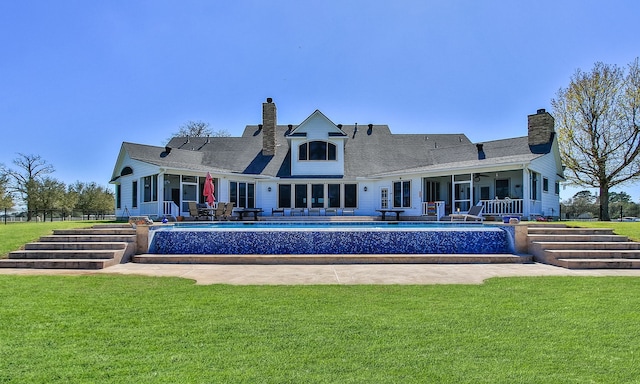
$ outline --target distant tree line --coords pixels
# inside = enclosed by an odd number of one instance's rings
[[[561,202],[562,218],[570,220],[575,219],[601,219],[600,214],[601,206],[599,196],[592,194],[590,191],[586,190],[577,193],[571,198]],[[608,216],[611,220],[615,220],[626,217],[640,217],[640,204],[634,203],[630,195],[625,192],[615,193],[617,192],[609,192],[608,207]]]
[[[13,210],[18,205],[26,208],[27,221],[32,221],[36,217],[40,217],[44,220],[56,217],[64,219],[78,212],[89,220],[90,216],[102,217],[115,211],[115,201],[114,194],[109,188],[101,186],[94,182],[82,182],[78,181],[68,186],[64,183],[48,176],[55,171],[53,166],[49,164],[39,156],[35,155],[18,154],[17,158],[13,161],[15,168],[10,168],[0,164],[0,211]]]

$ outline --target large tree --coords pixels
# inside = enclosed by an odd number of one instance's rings
[[[13,198],[12,194],[8,191],[8,185],[7,176],[0,172],[0,210],[3,210],[4,215],[8,209],[12,209],[14,205]]]
[[[115,208],[115,199],[112,191],[105,187],[100,186],[94,182],[86,183],[78,181],[70,186],[69,187],[69,193],[74,193],[77,197],[77,203],[75,208],[82,211],[83,215],[86,215],[88,221],[93,213],[97,218],[99,215],[103,216],[107,213],[112,213]]]
[[[551,103],[558,133],[561,154],[565,166],[567,180],[579,186],[599,188],[599,216],[601,220],[610,221],[608,205],[610,188],[637,181],[640,177],[640,71],[638,58],[625,68],[598,62],[589,73],[578,69],[572,77],[568,88],[561,88]]]
[[[40,211],[45,222],[47,218],[48,213],[53,220],[54,211],[61,211],[62,205],[66,192],[66,185],[62,182],[49,177],[45,177],[40,180],[35,181],[36,186],[30,199],[32,203],[32,207],[36,212]]]
[[[19,169],[13,169],[2,167],[0,173],[8,177],[9,183],[9,193],[18,193],[27,207],[27,220],[30,221],[32,217],[32,212],[35,208],[36,202],[36,196],[38,189],[38,184],[46,175],[54,172],[54,167],[49,164],[38,155],[30,155],[19,153],[19,157],[12,161]]]
[[[177,132],[173,133],[171,137],[205,137],[209,136],[214,137],[227,137],[231,134],[226,130],[223,129],[214,131],[210,128],[210,124],[203,121],[198,120],[196,121],[190,121],[180,126]],[[172,139],[170,138],[165,141],[168,142]]]

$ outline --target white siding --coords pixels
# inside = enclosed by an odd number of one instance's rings
[[[563,180],[557,174],[559,169],[552,151],[552,152],[532,161],[529,168],[533,171],[541,174],[540,189],[539,201],[541,202],[541,214],[545,216],[558,216],[560,207],[559,204],[559,197],[555,190],[555,183]],[[546,177],[548,181],[548,191],[543,191],[543,181]]]
[[[291,161],[291,171],[292,175],[344,175],[344,148],[342,140],[327,140],[326,136],[322,139],[295,139],[290,142],[292,146],[291,151],[292,160]],[[299,145],[314,140],[326,141],[335,145],[336,145],[336,160],[320,161],[299,161]]]
[[[121,185],[121,205],[120,209],[116,209],[116,217],[141,215],[143,184],[141,178],[159,173],[159,169],[157,166],[131,159],[126,153],[120,166],[118,172],[120,172],[123,168],[128,166],[132,168],[133,173],[129,175],[121,176],[116,183]],[[134,180],[138,182],[137,195],[137,206],[133,208],[132,186]],[[161,188],[161,183],[159,183],[159,188]],[[162,196],[160,192],[158,196]]]

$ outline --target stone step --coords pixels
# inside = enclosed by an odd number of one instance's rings
[[[27,250],[119,250],[126,249],[128,243],[124,242],[35,242],[31,243],[25,244],[24,249]]]
[[[397,254],[382,254],[378,255],[368,254],[340,255],[207,255],[169,255],[146,254],[133,256],[133,261],[137,263],[169,264],[299,264],[317,265],[330,264],[427,264],[492,263],[527,263],[533,261],[530,255],[520,256],[509,254],[431,254],[419,255]]]
[[[21,268],[44,269],[102,269],[117,264],[116,259],[78,259],[74,260],[56,259],[0,259],[0,268]]]
[[[557,249],[561,250],[565,249],[572,250],[600,250],[604,249],[619,250],[633,250],[640,249],[640,243],[627,241],[603,242],[562,242],[558,241],[556,242],[552,241],[548,242],[544,241],[535,241],[530,244],[534,247],[537,247],[541,249]]]
[[[571,250],[567,249],[559,250],[555,250],[545,249],[545,252],[549,258],[558,259],[591,259],[589,258],[598,259],[640,259],[640,250],[636,249],[631,250],[613,249],[588,250],[584,249],[580,250]]]
[[[56,235],[52,235],[44,236],[40,238],[40,242],[126,242],[128,243],[136,241],[136,234],[130,235],[125,234],[113,235],[104,234],[98,235],[83,235],[79,234],[71,235]]]
[[[640,268],[640,259],[611,259],[608,258],[604,259],[558,259],[558,265],[570,269],[636,269]]]
[[[576,234],[575,235],[567,234],[529,234],[528,239],[530,243],[535,242],[625,242],[629,240],[626,236],[616,235],[598,235]]]
[[[100,223],[93,225],[94,230],[95,229],[102,229],[121,228],[132,229],[132,228],[131,224],[125,223]]]
[[[136,235],[136,230],[132,228],[106,228],[102,229],[96,228],[84,228],[82,229],[57,229],[53,230],[53,235]]]
[[[547,222],[543,223],[539,222],[528,222],[527,225],[528,229],[535,228],[567,228],[566,224],[558,223],[553,223]]]
[[[613,229],[609,228],[580,228],[554,227],[550,228],[537,226],[538,227],[529,227],[527,232],[531,235],[545,235],[543,234],[552,235],[613,235],[614,233]]]
[[[72,260],[81,259],[111,259],[117,257],[119,252],[121,254],[125,251],[122,249],[120,250],[20,250],[11,252],[7,255],[9,259],[53,259],[57,260],[68,259]]]

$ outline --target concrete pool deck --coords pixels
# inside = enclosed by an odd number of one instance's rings
[[[640,277],[640,270],[620,269],[572,270],[539,263],[517,264],[350,264],[328,265],[214,265],[192,264],[148,264],[126,263],[99,270],[15,269],[0,269],[0,274],[7,275],[88,275],[111,274],[172,277],[177,277],[194,280],[199,285],[221,284],[242,285],[316,285],[335,284],[346,285],[369,284],[429,285],[436,284],[482,284],[484,280],[495,277],[538,276],[629,276]]]

